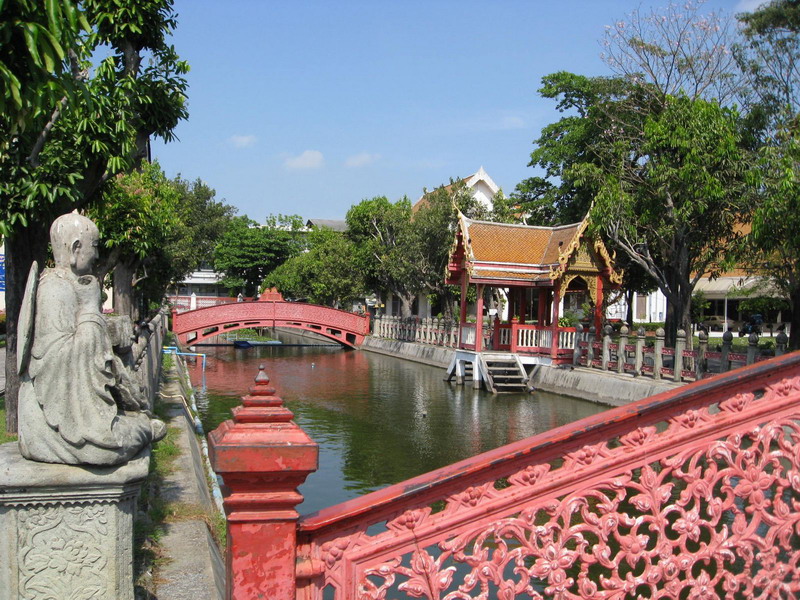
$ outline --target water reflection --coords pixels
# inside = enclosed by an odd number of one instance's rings
[[[316,347],[258,347],[242,350],[225,347],[207,347],[201,350],[208,354],[205,391],[197,390],[197,402],[207,433],[230,416],[230,408],[237,405],[263,362],[275,388],[297,421],[320,446],[320,468],[300,490],[306,498],[300,511],[310,512],[595,413],[604,408],[595,404],[547,393],[496,395],[443,382],[444,370],[368,352]],[[199,364],[189,366],[193,382],[200,382],[202,373]]]

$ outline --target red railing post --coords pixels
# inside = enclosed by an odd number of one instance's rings
[[[518,331],[518,324],[519,320],[515,317],[512,317],[510,321],[511,322],[510,339],[510,353],[516,353],[518,348],[518,343],[517,339]]]
[[[233,409],[233,420],[226,421],[209,435],[209,452],[212,468],[223,478],[222,490],[227,521],[228,541],[226,568],[226,599],[231,600],[295,600],[296,582],[296,524],[298,517],[295,507],[304,499],[296,490],[318,466],[318,446],[292,419],[293,415],[275,394],[262,365],[249,394],[243,398],[243,405]]]

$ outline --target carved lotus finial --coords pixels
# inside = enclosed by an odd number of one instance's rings
[[[271,381],[265,371],[265,364],[259,364],[259,371],[254,380],[257,385],[265,385]]]

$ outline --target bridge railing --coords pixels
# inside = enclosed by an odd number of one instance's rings
[[[172,328],[182,343],[200,343],[218,335],[235,331],[239,329],[264,327],[273,328],[291,328],[300,329],[324,336],[351,347],[360,345],[369,331],[369,316],[313,304],[264,299],[263,294],[261,300],[257,302],[246,301],[220,304],[182,313],[173,308]]]
[[[231,599],[327,600],[395,598],[460,599],[473,598],[796,597],[800,585],[800,352],[701,381],[566,425],[301,518],[292,509],[301,499],[295,488],[315,466],[316,450],[278,401],[259,394],[257,383],[234,417],[211,435],[212,461],[224,480],[230,534],[228,588]]]
[[[700,332],[698,347],[687,350],[688,342],[686,332],[678,330],[675,347],[665,346],[665,331],[659,328],[651,338],[641,326],[636,333],[630,332],[627,326],[623,325],[615,342],[611,326],[606,326],[601,336],[596,335],[594,326],[586,330],[579,324],[574,339],[574,365],[614,372],[671,380],[677,382],[691,382],[770,358],[759,350],[759,337],[755,334],[749,335],[747,352],[734,352],[732,344],[733,337],[730,331],[724,333],[718,351],[709,350],[709,338],[705,332]],[[782,331],[775,338],[774,356],[780,356],[784,354],[788,345],[788,336]]]

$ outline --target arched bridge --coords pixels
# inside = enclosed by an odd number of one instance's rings
[[[292,328],[310,331],[329,338],[347,347],[358,347],[369,332],[369,316],[361,316],[356,314],[319,305],[284,301],[278,294],[265,294],[266,299],[255,302],[235,302],[179,313],[174,309],[172,329],[182,344],[200,343],[220,334],[244,328],[273,327]]]

